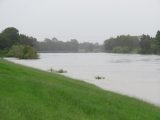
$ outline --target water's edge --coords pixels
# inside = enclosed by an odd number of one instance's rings
[[[145,56],[135,55],[131,56],[125,55],[103,54],[77,54],[71,53],[73,54],[67,54],[57,53],[49,54],[45,53],[43,54],[39,54],[41,55],[41,59],[35,60],[24,60],[10,59],[6,59],[12,62],[38,69],[45,71],[47,71],[51,68],[55,69],[57,70],[62,68],[63,69],[68,71],[68,73],[64,73],[65,76],[78,80],[84,81],[95,85],[98,87],[102,88],[102,89],[111,91],[124,95],[140,99],[140,100],[145,101],[152,104],[160,106],[160,80],[159,69],[160,57],[154,56]],[[94,76],[99,75],[104,77],[107,79],[101,80],[96,80]],[[99,59],[96,58],[101,58]]]

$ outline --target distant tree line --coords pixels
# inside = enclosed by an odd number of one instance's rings
[[[18,29],[17,29],[13,27],[8,27],[0,33],[0,55],[4,54],[8,56],[19,56],[19,58],[28,58],[25,56],[29,56],[30,55],[26,55],[25,51],[30,48],[30,50],[34,50],[35,51],[29,52],[34,54],[36,49],[36,51],[41,52],[101,52],[102,50],[102,45],[97,44],[99,43],[94,43],[86,42],[80,43],[75,39],[71,39],[71,40],[66,42],[58,40],[58,39],[54,37],[54,38],[51,39],[47,38],[43,40],[45,41],[37,41],[37,39],[31,36],[28,36],[24,34],[20,34]],[[20,52],[17,51],[19,50],[24,51],[24,53]],[[31,49],[31,47],[34,48],[34,49]],[[11,49],[12,51],[12,52],[10,51]],[[30,47],[28,47],[29,45]],[[31,54],[30,56],[32,56]],[[14,55],[15,54],[17,55]]]
[[[115,38],[111,38],[104,41],[104,48],[106,52],[119,53],[132,53],[149,54],[160,54],[160,31],[157,31],[157,33],[155,37],[151,37],[148,35],[136,36],[124,35],[118,36]]]
[[[97,43],[93,44],[95,43],[86,42],[80,43],[75,39],[71,39],[70,41],[65,42],[61,41],[54,37],[53,39],[48,39],[48,38],[41,42],[37,42],[37,50],[41,52],[99,52],[101,51],[101,47],[103,46],[101,46]]]
[[[18,29],[17,29],[13,27],[9,27],[4,30],[0,33],[0,55],[17,56],[19,56],[19,58],[26,58],[24,59],[31,58],[36,58],[37,56],[37,51],[40,52],[103,52],[124,53],[130,53],[151,54],[160,54],[160,31],[157,31],[156,35],[155,37],[151,37],[148,35],[136,36],[126,35],[122,35],[115,37],[117,38],[112,38],[105,40],[103,45],[100,45],[97,43],[86,42],[80,43],[75,39],[70,39],[72,40],[66,42],[62,41],[61,41],[56,38],[55,37],[51,39],[47,38],[42,41],[37,41],[37,39],[33,37],[22,34],[19,33]],[[23,51],[24,52],[19,52],[19,51]]]

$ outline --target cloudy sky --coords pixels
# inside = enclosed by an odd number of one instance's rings
[[[45,38],[49,38],[56,37],[61,40],[66,41],[75,38],[81,42],[86,41],[97,42],[101,43],[106,39],[117,35],[124,34],[138,35],[145,34],[149,34],[152,36],[154,36],[157,30],[160,29],[160,0],[0,0],[0,32],[7,27],[13,26],[17,28],[20,32],[37,38],[41,41]]]

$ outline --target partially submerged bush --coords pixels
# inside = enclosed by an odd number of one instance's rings
[[[105,77],[100,76],[96,76],[95,79],[100,80],[101,79],[105,79]]]
[[[50,72],[61,73],[67,73],[67,71],[62,69],[56,70],[55,70],[52,68],[49,69]]]
[[[68,71],[61,69],[55,72],[59,73],[68,73],[66,72]]]
[[[10,57],[15,57],[21,59],[37,59],[38,57],[37,51],[32,47],[27,45],[13,45],[10,49],[7,56]]]

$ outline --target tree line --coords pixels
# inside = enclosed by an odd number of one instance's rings
[[[78,40],[74,39],[70,39],[72,40],[66,42],[58,40],[58,39],[54,37],[54,38],[51,39],[47,38],[43,41],[41,42],[37,42],[37,50],[40,52],[100,52],[102,48],[102,46],[97,43],[93,43],[87,42],[79,43]]]
[[[45,41],[39,41],[35,38],[31,36],[28,36],[23,34],[19,34],[19,30],[13,27],[8,27],[10,28],[7,28],[0,33],[0,51],[7,51],[14,45],[26,45],[30,46],[34,48],[39,52],[98,52],[102,51],[102,45],[100,45],[97,43],[86,42],[80,43],[75,39],[71,39],[71,40],[66,42],[59,40],[56,38],[55,37],[51,39],[47,38],[43,40]]]
[[[55,37],[51,39],[47,38],[43,41],[39,41],[35,38],[31,36],[28,36],[24,34],[20,34],[18,29],[17,29],[13,27],[9,27],[4,30],[0,33],[0,54],[6,54],[10,56],[15,56],[14,54],[16,54],[16,56],[20,56],[19,58],[24,58],[31,57],[31,58],[35,55],[37,58],[36,51],[41,52],[102,52],[123,53],[130,53],[151,54],[160,54],[160,31],[157,31],[156,36],[152,37],[148,35],[135,36],[127,35],[121,35],[114,38],[112,38],[105,40],[103,45],[101,45],[97,43],[86,42],[80,43],[76,39],[72,39],[69,41],[64,42],[64,41],[59,40]],[[16,52],[18,51],[24,51],[22,52]]]
[[[136,36],[124,35],[118,36],[115,38],[111,38],[104,41],[104,48],[106,52],[119,53],[132,53],[149,54],[160,54],[160,31],[157,31],[156,36],[154,37],[150,37],[152,36],[146,35],[144,34],[140,36]]]

